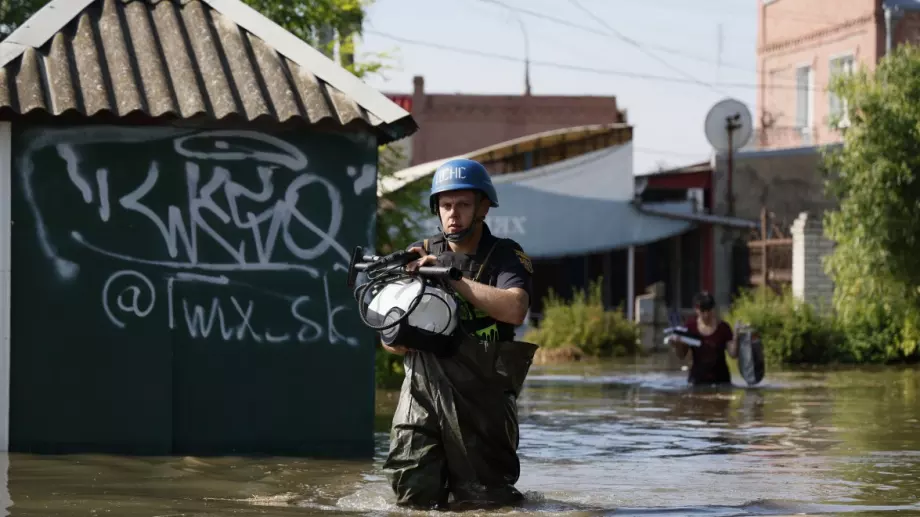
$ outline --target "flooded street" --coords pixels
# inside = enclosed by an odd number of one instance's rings
[[[758,387],[691,391],[684,385],[685,373],[671,362],[659,360],[619,364],[535,367],[520,403],[522,476],[517,486],[528,495],[526,506],[511,513],[567,513],[571,515],[675,515],[727,516],[754,515],[873,515],[920,514],[920,368],[900,368],[768,373],[764,383]],[[377,515],[396,512],[388,485],[379,469],[387,446],[388,413],[396,403],[394,394],[379,393],[378,452],[373,463],[275,459],[189,458],[38,457],[12,454],[8,459],[8,511],[13,515],[39,516],[104,515],[122,516],[287,515]]]

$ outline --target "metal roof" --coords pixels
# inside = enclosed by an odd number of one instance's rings
[[[710,161],[704,161],[669,169],[656,170],[635,176],[638,178],[645,178],[655,176],[662,176],[686,174],[691,174],[703,172],[711,172],[712,166]]]
[[[313,126],[362,128],[377,133],[379,144],[397,140],[415,132],[419,128],[409,113],[315,49],[239,0],[52,0],[0,44],[0,115],[4,118],[34,113],[93,116],[103,113],[120,117],[135,114],[156,118],[286,122],[300,122]]]
[[[667,204],[663,203],[649,203],[633,202],[633,206],[640,212],[661,217],[702,223],[706,223],[737,228],[745,228],[752,229],[760,227],[758,222],[736,217],[718,215],[692,211],[690,212],[683,212],[658,208]]]
[[[519,153],[531,151],[568,141],[576,141],[594,136],[610,134],[616,138],[609,145],[621,145],[632,140],[632,126],[620,122],[610,124],[594,124],[550,130],[519,137],[458,155],[434,160],[403,169],[381,179],[378,185],[378,197],[400,189],[406,185],[430,175],[442,164],[452,159],[467,158],[483,162],[498,160]],[[498,181],[505,174],[493,176],[493,181]],[[527,174],[526,170],[521,174]]]

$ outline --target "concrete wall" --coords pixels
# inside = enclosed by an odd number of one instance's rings
[[[829,304],[832,300],[834,287],[833,282],[824,271],[823,259],[832,253],[835,244],[824,236],[821,214],[804,212],[795,220],[791,230],[793,241],[793,259],[792,288],[794,296],[813,304],[820,305]]]
[[[811,147],[766,151],[742,151],[735,155],[732,174],[734,213],[736,217],[759,221],[762,207],[766,206],[768,210],[776,215],[776,220],[787,228],[804,211],[822,211],[835,206],[825,193],[824,178],[820,169],[823,159],[820,148]],[[719,155],[714,173],[725,183],[728,173],[727,158]],[[717,201],[725,203],[723,190],[722,199]]]
[[[422,129],[406,142],[411,154],[410,164],[414,165],[475,150],[509,140],[540,132],[584,125],[626,122],[626,113],[618,108],[616,96],[562,96],[435,94],[424,92],[424,78],[417,76],[414,80],[414,88],[408,108]],[[403,98],[409,101],[407,94],[386,94],[392,98]]]
[[[759,222],[762,207],[775,214],[775,221],[783,231],[788,231],[791,225],[802,212],[820,213],[836,205],[825,193],[824,180],[819,168],[822,159],[819,148],[805,148],[774,150],[744,151],[735,154],[732,177],[732,187],[734,203],[733,216]],[[749,231],[731,230],[716,226],[714,232],[713,246],[714,278],[713,293],[718,304],[724,308],[731,302],[732,244],[735,238],[747,240]],[[726,155],[719,155],[714,159],[713,176],[713,214],[728,215],[728,207],[726,195],[728,171]]]

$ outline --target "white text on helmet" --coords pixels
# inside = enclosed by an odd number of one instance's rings
[[[465,172],[466,167],[459,166],[455,167],[443,167],[437,171],[437,182],[440,183],[452,180],[465,180],[466,176]]]

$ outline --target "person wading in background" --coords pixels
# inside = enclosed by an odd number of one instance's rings
[[[692,356],[692,363],[688,377],[688,383],[696,385],[731,384],[731,377],[725,355],[726,353],[735,360],[738,356],[738,349],[731,326],[716,315],[714,298],[706,291],[696,294],[693,301],[695,316],[686,321],[685,326],[690,334],[698,335],[701,342],[700,347],[692,347],[681,341],[677,335],[669,340],[679,359],[685,358],[689,349]]]

